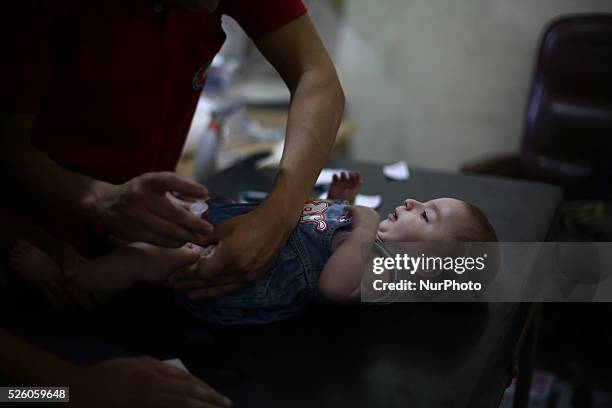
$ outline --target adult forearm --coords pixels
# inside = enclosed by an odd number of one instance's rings
[[[67,385],[68,372],[72,370],[72,365],[56,356],[30,344],[16,337],[4,330],[0,328],[0,343],[2,346],[0,349],[0,373],[4,376],[18,385],[25,385],[54,386]]]
[[[76,215],[80,217],[91,218],[91,210],[98,191],[110,186],[109,184],[93,179],[82,174],[66,170],[62,168],[41,151],[27,143],[11,145],[10,150],[10,156],[5,161],[5,174],[9,175],[8,180],[17,205],[36,208],[46,208]]]
[[[43,208],[50,208],[79,215],[86,211],[85,204],[91,196],[96,181],[83,175],[63,169],[43,152],[31,144],[31,135],[35,120],[35,115],[0,112],[0,149],[2,156],[0,167],[5,181],[2,185],[13,192],[14,203],[20,210],[27,206],[38,209]]]
[[[269,201],[274,201],[277,208],[282,208],[283,212],[289,219],[297,221],[304,202],[312,190],[313,185],[333,146],[342,117],[344,108],[344,94],[333,69],[328,72],[308,71],[303,74],[292,92],[292,101],[288,119],[285,146],[277,177]]]

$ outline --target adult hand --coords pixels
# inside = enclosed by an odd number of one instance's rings
[[[37,267],[23,268],[17,268],[16,271],[21,278],[41,290],[45,295],[47,299],[56,309],[61,310],[79,307],[88,309],[105,300],[100,296],[84,292],[75,283],[81,262],[84,260],[70,244],[51,238],[37,241],[36,247],[23,239],[17,242],[13,248],[14,253],[18,253],[25,258],[29,257],[31,251],[42,251],[50,258],[49,263],[53,262],[57,266],[44,268]]]
[[[264,204],[246,214],[226,220],[216,225],[214,237],[218,243],[211,255],[203,259],[199,265],[177,271],[169,279],[175,290],[189,292],[190,299],[206,299],[222,297],[249,285],[269,271],[292,229],[275,217],[273,208]]]
[[[48,256],[56,262],[62,274],[55,279],[45,282],[43,290],[47,299],[56,309],[61,310],[80,308],[91,309],[98,304],[103,303],[107,300],[107,296],[99,294],[95,294],[84,291],[75,284],[81,263],[85,260],[72,246],[64,242],[58,241],[48,243],[41,248]]]
[[[77,367],[67,380],[70,386],[70,394],[71,406],[93,408],[100,407],[135,408],[142,407],[165,408],[196,407],[201,408],[228,407],[232,405],[231,401],[217,392],[205,383],[188,373],[149,357],[135,358],[114,359],[97,365]]]
[[[179,247],[188,242],[202,242],[213,230],[213,226],[190,212],[186,204],[175,198],[168,193],[178,193],[184,196],[203,200],[209,196],[206,188],[194,181],[182,177],[172,172],[160,172],[158,173],[149,173],[134,178],[122,185],[101,185],[95,205],[96,218],[118,238],[128,241],[139,241],[165,247]]]

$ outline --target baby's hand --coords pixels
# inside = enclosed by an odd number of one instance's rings
[[[358,172],[342,172],[340,176],[334,175],[329,189],[328,196],[329,199],[338,200],[346,200],[352,203],[355,199],[357,194],[361,188],[363,181],[361,174]]]
[[[374,231],[378,230],[378,225],[380,221],[379,214],[374,210],[370,208],[362,206],[349,206],[348,210],[352,220],[353,229],[359,228],[363,228]]]

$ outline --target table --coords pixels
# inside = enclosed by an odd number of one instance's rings
[[[450,304],[408,303],[383,306],[313,306],[299,317],[270,325],[254,327],[219,327],[191,321],[181,322],[172,311],[172,298],[163,293],[160,301],[144,303],[142,297],[129,295],[139,301],[132,310],[119,306],[82,316],[80,321],[71,320],[58,334],[59,319],[46,317],[35,309],[29,314],[13,316],[15,328],[37,316],[42,323],[30,325],[39,332],[23,334],[46,348],[80,362],[89,363],[117,356],[148,354],[163,358],[180,358],[190,370],[233,399],[236,407],[319,407],[453,407],[497,407],[517,360],[517,346],[523,344],[520,338],[529,338],[530,319],[533,309],[530,304],[497,303],[487,304]],[[408,182],[394,182],[384,179],[379,165],[335,159],[327,165],[361,171],[364,177],[364,194],[382,194],[381,214],[385,214],[409,195],[422,200],[443,196],[452,196],[470,201],[484,209],[502,241],[539,241],[545,239],[561,197],[561,190],[550,185],[479,176],[469,176],[414,169]],[[271,187],[274,175],[272,171],[255,171],[253,165],[261,156],[254,156],[218,174],[207,183],[211,193],[235,197],[240,190],[265,190]],[[24,297],[9,301],[7,295],[0,298],[4,310],[28,312],[13,305]],[[523,360],[528,360],[528,353],[522,353]]]
[[[485,304],[422,304],[350,307],[316,306],[299,318],[265,327],[221,329],[217,332],[218,343],[235,355],[234,366],[239,375],[231,381],[219,381],[216,386],[231,397],[239,407],[453,407],[497,407],[514,367],[520,337],[530,337],[527,323],[533,310],[530,304],[499,303]],[[329,161],[328,166],[361,171],[364,177],[363,194],[379,194],[384,196],[380,211],[384,215],[408,196],[423,200],[444,196],[458,197],[478,205],[490,219],[501,241],[540,241],[545,239],[561,199],[561,190],[550,185],[490,177],[459,175],[411,168],[411,178],[403,183],[385,180],[379,165],[337,159]],[[207,184],[211,193],[235,197],[240,190],[266,190],[271,187],[274,173],[269,171],[255,171],[253,166],[258,157],[252,157],[213,177]],[[195,371],[205,372],[206,361],[189,354],[184,356],[186,365]]]

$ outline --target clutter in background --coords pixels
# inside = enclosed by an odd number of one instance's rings
[[[382,201],[382,196],[378,195],[371,195],[357,194],[353,204],[356,205],[363,206],[375,209],[379,208]],[[328,199],[328,193],[324,192],[317,198],[324,199]]]
[[[532,385],[529,400],[529,408],[548,408],[551,397],[553,386],[555,382],[555,376],[553,373],[542,371],[534,371],[532,379]],[[504,394],[499,408],[511,408],[513,405],[515,389],[516,389],[516,379],[514,379],[511,384],[506,390]]]
[[[410,174],[406,161],[400,161],[389,165],[383,166],[383,174],[389,179],[398,181],[409,180]]]
[[[559,229],[556,234],[555,239],[562,241],[579,241],[583,242],[594,241],[607,242],[612,241],[612,203],[604,201],[570,201],[563,204],[560,209],[559,224]]]

